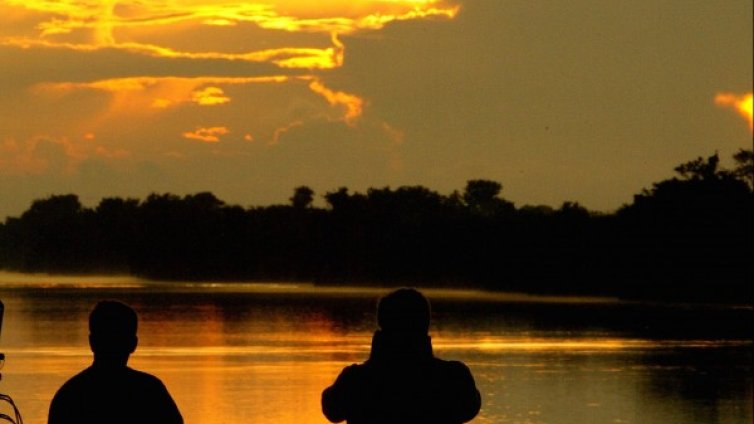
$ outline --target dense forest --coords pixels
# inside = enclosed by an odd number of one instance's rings
[[[144,199],[105,198],[94,208],[83,207],[76,195],[57,195],[35,201],[27,211],[0,224],[0,269],[28,272],[67,273],[121,273],[161,280],[265,280],[312,281],[324,284],[458,286],[535,293],[606,295],[634,298],[752,303],[753,268],[752,207],[754,196],[754,152],[741,149],[734,157],[737,165],[732,169],[722,168],[717,154],[676,166],[677,176],[654,184],[614,213],[594,213],[571,201],[556,209],[546,206],[516,206],[501,196],[502,184],[487,180],[469,180],[462,192],[443,195],[421,186],[370,189],[365,193],[351,193],[346,187],[324,194],[326,208],[313,207],[315,193],[306,186],[295,188],[289,204],[247,208],[227,204],[208,192],[181,197],[170,194],[153,194]]]

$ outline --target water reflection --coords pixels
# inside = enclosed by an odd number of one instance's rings
[[[134,367],[157,375],[167,384],[188,423],[210,424],[232,422],[279,423],[325,423],[319,408],[319,395],[345,365],[365,359],[370,345],[375,300],[384,290],[358,289],[332,289],[321,293],[307,286],[298,289],[245,285],[239,290],[190,285],[159,287],[126,283],[94,288],[47,281],[44,289],[31,283],[6,285],[0,278],[0,296],[7,307],[0,347],[9,356],[0,390],[11,393],[21,407],[27,423],[45,423],[49,401],[60,384],[90,362],[86,322],[91,307],[102,298],[118,298],[132,305],[140,314],[140,345],[131,362]],[[715,307],[696,309],[615,303],[611,300],[582,303],[483,298],[480,294],[435,292],[430,295],[434,308],[433,343],[440,357],[463,360],[471,367],[484,398],[483,410],[474,423],[712,423],[727,424],[752,422],[751,336],[751,310],[728,310]]]

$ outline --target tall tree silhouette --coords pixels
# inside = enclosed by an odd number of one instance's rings
[[[738,178],[746,182],[749,186],[750,190],[754,191],[754,150],[750,150],[740,149],[733,157],[736,163],[736,166],[733,171],[734,175]]]
[[[511,212],[515,209],[513,203],[499,197],[503,185],[492,180],[469,180],[466,185],[462,198],[467,206],[472,212],[484,215],[491,215]]]
[[[300,186],[296,188],[295,187],[293,196],[290,198],[291,204],[294,208],[299,209],[303,209],[307,208],[311,206],[314,199],[314,191],[310,188],[306,186]]]

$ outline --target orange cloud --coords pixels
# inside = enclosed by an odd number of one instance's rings
[[[0,13],[9,8],[37,14],[42,21],[24,33],[5,33],[0,28],[0,44],[31,48],[56,48],[86,51],[105,49],[118,49],[144,55],[167,58],[208,59],[273,63],[282,68],[309,69],[330,69],[342,66],[343,46],[337,39],[337,34],[349,34],[360,31],[380,29],[390,22],[441,17],[451,19],[459,12],[459,6],[446,5],[446,1],[432,0],[350,0],[330,1],[325,4],[285,0],[235,4],[218,4],[210,0],[165,2],[152,0],[146,0],[135,3],[111,1],[104,2],[29,0],[4,0],[4,4],[0,4]],[[209,25],[220,28],[236,27],[241,24],[249,24],[265,30],[322,34],[332,34],[332,47],[316,48],[309,46],[284,46],[270,49],[242,52],[230,52],[224,44],[203,52],[189,51],[165,41],[150,40],[149,34],[157,30],[163,33],[178,32]],[[140,43],[120,35],[126,30],[142,35]]]
[[[220,126],[217,127],[199,128],[192,132],[184,132],[183,134],[184,138],[196,140],[208,143],[215,143],[220,142],[220,136],[228,134],[230,132],[228,128]]]
[[[329,0],[323,3],[302,0],[252,0],[248,2],[222,2],[218,0],[106,0],[107,1],[67,0],[0,0],[0,16],[18,16],[13,25],[0,26],[0,46],[37,50],[67,50],[66,55],[87,60],[88,53],[103,52],[97,58],[112,54],[128,63],[118,71],[103,67],[102,72],[118,72],[118,76],[104,74],[91,81],[48,82],[35,85],[35,94],[59,95],[42,99],[55,101],[73,91],[88,90],[105,94],[66,98],[66,101],[83,99],[92,107],[80,109],[89,113],[75,124],[86,131],[96,132],[109,125],[161,125],[157,120],[170,114],[171,119],[193,119],[180,123],[172,121],[163,125],[189,129],[194,119],[166,113],[178,107],[227,105],[228,117],[237,118],[241,114],[231,109],[236,106],[261,103],[274,104],[257,117],[248,130],[261,139],[276,142],[285,132],[310,120],[335,119],[352,126],[364,114],[365,100],[358,95],[326,86],[322,73],[343,67],[347,50],[342,36],[360,32],[378,30],[393,22],[419,19],[453,19],[461,8],[453,4],[457,0]],[[296,86],[281,90],[290,99],[241,98],[253,90],[233,90],[233,100],[228,93],[228,85],[283,83]],[[232,73],[232,76],[196,74],[192,77],[154,76],[149,74],[124,75],[119,72],[151,72],[151,68],[172,76],[170,68],[186,65],[181,74],[208,68],[208,65],[221,64],[211,69]],[[227,127],[208,127],[182,133],[187,138],[204,142],[218,142]],[[311,92],[325,100],[328,106],[311,102]],[[255,73],[248,76],[235,76],[244,71]],[[147,63],[149,66],[136,68],[133,65]],[[172,130],[171,134],[181,134],[181,130]],[[191,113],[214,113],[211,110]],[[302,109],[291,105],[305,105]],[[117,120],[127,116],[128,121]]]
[[[70,156],[68,147],[65,142],[53,140],[49,140],[45,138],[35,138],[24,141],[20,141],[10,138],[4,140],[0,145],[0,175],[38,175],[53,167],[55,163],[65,163],[61,168],[65,168]]]
[[[285,125],[274,130],[272,140],[270,144],[276,144],[280,141],[281,137],[294,128],[299,127],[303,125],[303,121],[295,121]]]
[[[313,79],[309,85],[309,88],[314,92],[324,97],[331,106],[341,106],[345,108],[344,122],[351,124],[362,115],[364,101],[358,96],[340,91],[335,91],[328,88],[319,79]]]
[[[747,120],[750,130],[754,130],[754,119],[753,115],[754,105],[754,95],[751,93],[742,94],[726,93],[718,93],[715,98],[715,103],[720,106],[733,108],[743,117]]]
[[[218,105],[227,103],[231,100],[218,85],[233,85],[279,83],[290,80],[288,76],[269,76],[267,77],[194,77],[190,78],[176,77],[135,77],[108,79],[89,82],[42,83],[36,87],[41,91],[64,92],[79,90],[95,90],[109,93],[112,97],[109,113],[144,113],[152,109],[165,109],[189,103],[204,106]]]
[[[129,151],[122,149],[112,150],[104,146],[95,144],[93,134],[86,134],[83,138],[83,143],[64,137],[38,136],[20,141],[13,138],[7,138],[0,143],[0,175],[39,175],[43,174],[68,175],[75,173],[79,165],[86,160],[91,158],[110,159],[123,159],[131,156]]]
[[[210,86],[212,87],[207,87],[201,90],[195,91],[192,94],[192,101],[200,105],[207,106],[218,105],[228,103],[231,99],[227,97],[222,89],[218,87]]]
[[[343,50],[342,44],[327,48],[295,47],[288,47],[241,53],[213,52],[189,52],[161,46],[128,42],[123,43],[95,45],[64,42],[57,42],[19,37],[0,38],[0,45],[20,47],[25,49],[34,48],[48,48],[64,49],[83,52],[91,52],[107,48],[159,58],[180,59],[237,61],[264,63],[271,63],[285,69],[332,69],[342,65]]]
[[[308,88],[325,99],[330,106],[344,109],[343,121],[351,125],[363,114],[364,100],[357,95],[330,89],[319,78],[309,75],[297,77],[280,76],[258,77],[139,77],[119,78],[88,82],[43,83],[36,86],[39,91],[64,92],[79,90],[94,90],[109,93],[112,97],[109,114],[126,113],[144,114],[152,110],[166,109],[186,104],[197,104],[203,106],[210,106],[228,103],[232,100],[225,93],[221,86],[232,85],[283,83],[291,80],[308,81]]]

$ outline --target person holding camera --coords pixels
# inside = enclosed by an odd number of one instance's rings
[[[481,406],[481,398],[471,373],[466,365],[457,361],[445,361],[434,356],[428,331],[430,322],[430,305],[426,298],[416,289],[404,288],[395,291],[382,298],[378,305],[377,317],[379,328],[374,334],[370,356],[366,362],[346,367],[337,378],[333,385],[324,390],[322,397],[322,409],[325,416],[334,423],[346,420],[350,424],[389,424],[412,423],[457,424],[468,422],[476,416]]]

